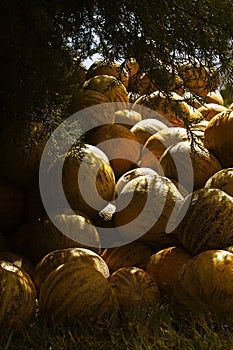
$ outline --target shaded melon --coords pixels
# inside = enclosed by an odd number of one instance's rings
[[[48,275],[41,287],[39,298],[39,306],[42,313],[48,320],[60,324],[74,324],[83,319],[91,320],[102,323],[105,318],[111,318],[118,312],[118,304],[116,296],[111,286],[105,277],[98,271],[88,264],[79,265],[74,261],[59,266]]]
[[[145,270],[135,267],[124,267],[115,271],[108,279],[109,282],[117,297],[120,310],[123,312],[127,312],[133,307],[140,307],[145,310],[151,307],[158,309],[160,301],[160,295],[158,287],[156,283],[152,278]]]

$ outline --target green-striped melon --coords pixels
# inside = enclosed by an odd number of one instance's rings
[[[59,266],[48,275],[41,287],[39,297],[39,306],[42,314],[50,321],[60,324],[74,324],[83,319],[91,320],[102,323],[105,318],[112,318],[118,310],[118,304],[116,296],[111,286],[106,278],[98,271],[89,265],[87,264],[79,265],[74,261]]]
[[[114,172],[116,178],[118,178],[131,169],[136,167],[138,161],[140,157],[141,146],[137,140],[134,134],[127,128],[121,125],[117,124],[107,124],[99,127],[90,132],[86,137],[86,142],[93,145],[97,147],[105,153],[109,160],[111,166]],[[109,198],[110,201],[113,198]]]
[[[153,249],[161,249],[172,245],[176,245],[177,241],[176,234],[172,231],[175,229],[176,217],[180,207],[183,201],[183,197],[171,180],[163,176],[155,175],[153,176],[140,176],[128,182],[124,187],[118,196],[116,202],[116,211],[114,218],[117,229],[122,237],[124,243],[128,243],[137,239],[142,242],[148,245]]]
[[[181,269],[179,273],[178,281],[181,294],[177,297],[182,304],[193,312],[197,313],[209,311],[215,316],[223,321],[229,320],[232,321],[233,301],[233,254],[224,250],[209,250],[199,254],[188,261]]]
[[[112,76],[102,74],[93,77],[84,82],[83,86],[81,87],[85,90],[94,90],[99,92],[103,94],[108,98],[110,102],[115,102],[118,109],[122,109],[126,108],[129,101],[128,91],[127,90],[122,82],[116,78]]]
[[[171,179],[178,181],[182,185],[190,192],[194,189],[195,190],[203,187],[208,178],[214,174],[218,171],[222,169],[222,167],[219,161],[212,152],[196,143],[192,144],[192,141],[181,141],[165,150],[160,159],[160,164],[163,170],[165,176]]]
[[[122,82],[126,88],[128,87],[129,77],[129,70],[118,62],[113,62],[109,61],[99,60],[91,64],[87,71],[86,80],[88,80],[93,77],[99,75],[107,75],[112,76],[116,78]]]
[[[169,296],[174,296],[174,291],[177,287],[178,279],[178,274],[183,265],[193,257],[193,255],[189,253],[186,249],[180,246],[172,246],[174,247],[169,247],[159,251],[153,254],[150,258],[147,264],[146,270],[155,281],[157,284],[162,294],[171,295]]]
[[[119,307],[122,312],[126,312],[135,307],[141,307],[144,311],[150,308],[158,309],[160,302],[160,294],[159,289],[156,283],[152,278],[145,270],[135,267],[124,267],[115,271],[108,279],[109,282],[114,291],[117,296]]]
[[[185,122],[191,118],[190,109],[189,105],[185,102],[181,96],[174,92],[170,92],[169,94],[162,93],[162,92],[158,90],[148,95],[143,95],[138,98],[134,103],[132,108],[142,114],[141,110],[143,106],[145,106],[155,111],[164,117],[164,119],[167,119],[171,126],[183,127],[185,126]]]
[[[137,140],[137,141],[143,145],[145,144],[149,137],[164,129],[165,129],[169,128],[162,122],[161,121],[154,118],[149,118],[151,119],[145,119],[137,123],[130,129],[132,133],[133,133]]]
[[[233,211],[233,198],[220,189],[209,188],[204,188],[197,190],[187,196],[180,210],[181,217],[183,218],[177,228],[177,235],[180,242],[188,251],[195,255],[207,250],[214,249],[222,249],[227,246],[233,244],[233,223],[232,219]]]
[[[89,217],[82,213],[76,211],[75,214],[65,211],[62,213],[53,215],[51,220],[47,214],[40,218],[25,222],[13,236],[13,242],[14,250],[19,253],[27,256],[30,260],[36,264],[47,254],[57,249],[80,247],[78,248],[88,248],[100,254],[100,237],[98,232]]]
[[[233,197],[233,168],[224,168],[216,173],[207,180],[204,187],[207,188],[217,188],[225,192],[229,195]]]
[[[0,261],[0,320],[1,334],[11,335],[9,333],[20,333],[29,328],[31,323],[35,320],[36,310],[36,298],[37,296],[36,289],[31,279],[28,274],[12,263],[4,261]]]
[[[99,211],[105,207],[107,201],[114,199],[115,193],[115,175],[107,156],[101,149],[93,145],[85,144],[84,155],[81,159],[74,150],[67,153],[63,167],[63,188],[68,202],[72,208],[82,212],[92,219],[94,219]],[[56,181],[56,172],[54,176],[50,178],[54,181]],[[50,171],[56,171],[56,166]]]
[[[76,262],[77,266],[87,264],[103,274],[104,278],[108,278],[110,274],[108,266],[104,260],[102,259],[100,255],[91,250],[83,248],[65,248],[61,249],[55,250],[44,256],[38,263],[35,267],[34,272],[33,270],[32,278],[38,291],[39,292],[42,285],[48,275],[59,266],[65,263],[72,262]]]
[[[233,167],[233,156],[232,158],[233,150],[233,111],[229,109],[226,111],[218,114],[211,119],[205,129],[204,136],[204,146],[218,158],[223,168]]]
[[[111,273],[112,273],[120,268],[134,266],[142,269],[146,268],[148,260],[153,253],[153,249],[146,245],[141,242],[131,242],[131,243],[124,245],[116,247],[108,248],[104,249],[101,256],[107,264]]]

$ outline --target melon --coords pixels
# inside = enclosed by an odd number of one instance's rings
[[[18,254],[14,252],[10,251],[3,251],[1,252],[0,253],[0,260],[3,261],[8,262],[13,264],[24,271],[30,276],[32,276],[35,266],[33,263],[26,255]]]
[[[133,110],[129,109],[122,109],[124,110],[119,110],[115,111],[115,116],[114,123],[122,125],[128,128],[129,129],[134,125],[142,120],[142,118],[141,114]]]
[[[158,309],[160,302],[160,294],[159,289],[156,283],[152,278],[145,270],[135,267],[124,267],[117,270],[111,274],[108,280],[117,297],[120,310],[124,313],[128,311],[134,307],[139,307],[145,311],[150,308]]]
[[[140,176],[128,182],[124,187],[118,196],[116,202],[116,211],[114,217],[116,227],[122,237],[122,244],[125,244],[137,240],[148,245],[153,249],[160,249],[177,244],[177,238],[174,232],[176,220],[176,216],[183,201],[183,197],[171,180],[163,176],[155,175],[153,176]]]
[[[35,320],[36,310],[36,298],[37,296],[36,289],[31,279],[28,274],[12,263],[4,261],[0,261],[0,321],[1,333],[5,335],[21,333],[30,327],[31,323]]]
[[[226,168],[219,171],[209,178],[205,184],[204,188],[217,188],[225,192],[229,195],[233,197],[233,168]]]
[[[174,92],[170,92],[169,94],[162,93],[162,92],[158,90],[148,95],[143,95],[138,98],[134,103],[132,108],[138,112],[142,114],[140,109],[144,106],[153,110],[164,117],[170,124],[172,126],[184,127],[186,122],[191,118],[189,105],[185,102],[181,96]]]
[[[177,228],[177,236],[180,242],[191,254],[196,255],[206,250],[215,249],[222,249],[225,247],[233,244],[233,224],[232,220],[233,210],[233,198],[220,189],[212,188],[203,188],[193,192],[186,197],[180,209],[180,214],[183,218],[180,222]]]
[[[203,187],[208,178],[214,174],[218,171],[222,169],[222,167],[219,161],[212,152],[205,148],[195,143],[184,141],[185,142],[180,142],[168,148],[162,155],[160,159],[160,164],[163,170],[165,176],[178,182],[186,188],[191,193],[193,189],[195,190]]]
[[[60,208],[61,210],[69,205],[75,210],[81,211],[91,219],[95,218],[98,212],[106,206],[106,202],[111,201],[115,195],[115,176],[113,170],[105,153],[97,147],[92,145],[84,144],[83,154],[80,158],[79,149],[71,149],[66,155],[63,165],[58,157],[56,160],[56,164],[52,165],[46,178],[46,193],[44,193],[45,200],[49,207],[46,211],[52,211]],[[57,173],[57,169],[62,167],[62,176],[63,192],[60,191],[61,184]],[[54,192],[53,194],[49,188],[56,189],[56,198]],[[67,203],[65,203],[61,195],[65,196]]]
[[[174,296],[174,290],[177,290],[178,276],[179,272],[184,264],[190,260],[194,256],[184,248],[180,246],[173,246],[160,250],[152,255],[149,260],[147,264],[146,270],[155,281],[157,284],[162,294],[170,296]]]
[[[205,130],[204,135],[204,146],[218,158],[223,168],[233,167],[233,160],[232,156],[233,150],[233,111],[229,109],[229,110],[218,114],[213,117],[208,124]]]
[[[88,264],[79,265],[74,261],[72,261],[59,266],[49,274],[40,288],[39,301],[39,306],[42,314],[51,322],[65,325],[70,324],[74,324],[81,320],[90,320],[91,319],[96,322],[102,322],[106,319],[112,319],[118,311],[118,305],[117,298],[111,286],[106,278],[98,271]]]
[[[116,196],[120,193],[126,184],[133,179],[138,177],[139,176],[152,176],[152,177],[158,174],[156,171],[148,167],[141,167],[134,169],[130,170],[125,173],[117,180],[116,185]]]
[[[201,253],[189,260],[181,269],[179,273],[178,280],[179,286],[182,293],[179,297],[180,302],[184,304],[185,307],[197,313],[209,311],[219,319],[223,321],[232,320],[232,315],[231,308],[233,308],[233,289],[232,285],[233,277],[233,254],[224,250],[219,249],[217,250],[209,250]]]
[[[198,108],[198,110],[207,121],[211,120],[214,116],[218,114],[227,110],[228,109],[224,106],[219,104],[213,103],[207,103],[202,106]]]
[[[147,263],[150,257],[153,253],[153,249],[146,245],[141,242],[131,242],[131,243],[124,245],[116,247],[108,248],[104,249],[101,255],[103,259],[107,264],[111,273],[112,273],[120,268],[134,266],[142,269],[146,269]]]
[[[130,130],[123,126],[118,124],[106,124],[90,132],[86,137],[86,142],[93,145],[97,147],[105,153],[109,160],[111,167],[113,170],[116,178],[118,178],[126,172],[135,167],[140,157],[141,146],[134,135]],[[109,198],[110,201],[113,198]]]
[[[164,128],[148,138],[143,148],[141,153],[141,157],[140,166],[143,167],[149,167],[153,169],[157,167],[156,163],[159,161],[162,155],[167,148],[179,142],[188,140],[187,132],[185,128],[175,127],[171,127],[167,128]]]
[[[93,77],[99,75],[107,75],[112,76],[116,78],[122,82],[126,88],[128,87],[129,77],[129,70],[118,62],[115,62],[100,60],[92,63],[90,67],[88,68],[86,76],[86,80],[88,80]]]
[[[108,266],[104,260],[102,259],[100,255],[91,250],[82,248],[66,248],[62,249],[55,250],[49,253],[42,258],[35,267],[32,278],[39,293],[41,286],[50,272],[51,272],[61,265],[65,263],[72,262],[76,262],[77,266],[87,264],[103,274],[104,278],[108,278],[110,274]]]
[[[74,214],[64,210],[64,212],[60,214],[56,213],[50,218],[47,214],[40,218],[25,222],[16,232],[13,237],[13,247],[16,252],[27,256],[32,262],[36,264],[47,254],[57,249],[80,247],[78,248],[87,248],[95,251],[99,254],[100,250],[100,237],[95,227],[90,219],[85,214],[76,211]]]
[[[151,119],[145,119],[137,123],[130,129],[132,133],[133,133],[137,140],[137,141],[143,145],[145,144],[149,137],[164,129],[165,129],[169,128],[162,122],[154,118],[149,118]]]
[[[93,77],[84,82],[83,86],[81,87],[85,90],[92,90],[97,91],[103,94],[107,97],[110,102],[115,102],[116,104],[116,108],[118,109],[122,109],[126,108],[129,101],[128,91],[127,90],[122,82],[116,78],[105,74],[101,74]]]

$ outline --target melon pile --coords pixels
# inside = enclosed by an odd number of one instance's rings
[[[124,65],[97,62],[86,71],[71,104],[71,113],[79,116],[80,125],[87,129],[83,136],[85,146],[81,156],[77,148],[71,148],[67,153],[62,164],[62,183],[67,205],[63,206],[62,197],[55,198],[51,188],[59,185],[56,171],[61,164],[61,157],[57,157],[56,162],[48,164],[48,190],[46,195],[50,200],[50,212],[46,211],[41,199],[38,177],[41,156],[50,134],[46,133],[39,139],[33,137],[42,129],[39,123],[28,124],[23,127],[16,123],[3,131],[0,137],[2,169],[0,179],[0,268],[1,279],[0,298],[1,302],[0,325],[7,332],[21,332],[30,325],[38,311],[51,322],[63,324],[72,323],[85,319],[101,322],[106,319],[112,321],[119,313],[125,314],[134,307],[151,308],[158,310],[164,296],[169,296],[181,310],[195,314],[208,311],[222,319],[232,318],[233,296],[233,180],[233,110],[224,106],[223,98],[217,89],[218,84],[210,87],[205,80],[206,76],[203,72],[199,74],[183,66],[168,96],[157,89],[156,82],[151,82],[133,58]],[[28,139],[30,134],[32,138],[30,149],[26,152],[18,145],[23,140]],[[182,83],[186,78],[189,90],[182,89]],[[194,100],[197,95],[203,100],[201,106],[199,99]]]

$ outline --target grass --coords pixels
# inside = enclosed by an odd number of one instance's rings
[[[194,349],[203,350],[212,350],[233,349],[233,327],[210,319],[208,321],[204,319],[198,321],[191,318],[185,319],[177,318],[173,313],[168,303],[164,303],[157,311],[152,309],[147,312],[138,309],[132,310],[126,315],[120,316],[112,323],[107,322],[98,325],[91,321],[85,322],[79,322],[74,326],[68,326],[48,325],[40,314],[35,321],[20,337],[13,334],[1,339],[0,349],[3,350],[67,350],[92,350],[96,349],[101,350],[114,350],[118,349],[127,350],[158,350],[162,349],[167,350],[190,350]]]

